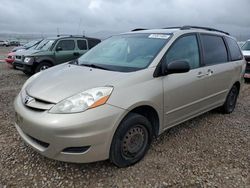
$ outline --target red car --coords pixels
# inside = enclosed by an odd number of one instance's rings
[[[15,59],[15,53],[14,52],[10,52],[5,59],[5,62],[10,65],[12,66],[14,65],[12,65]]]

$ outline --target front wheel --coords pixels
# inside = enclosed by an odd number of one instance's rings
[[[35,73],[45,70],[51,67],[52,66],[51,63],[46,62],[42,62],[38,64],[35,70]]]
[[[112,163],[119,167],[126,167],[136,163],[142,159],[148,150],[151,143],[153,137],[152,132],[152,126],[148,119],[143,116],[139,114],[131,113],[122,121],[120,125],[117,129],[112,141],[110,152],[110,159]]]
[[[239,92],[239,90],[237,86],[235,84],[231,89],[228,94],[225,102],[223,106],[222,107],[222,112],[228,114],[232,113],[234,111],[236,104]]]

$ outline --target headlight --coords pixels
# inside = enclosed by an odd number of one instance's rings
[[[52,108],[51,108],[49,112],[52,113],[62,114],[65,113],[75,113],[82,112],[88,109],[97,107],[106,103],[113,90],[113,87],[97,87],[99,88],[95,88],[87,90],[81,93],[77,94],[62,101],[57,104]]]
[[[25,57],[24,61],[25,63],[29,63],[31,59],[30,57]]]

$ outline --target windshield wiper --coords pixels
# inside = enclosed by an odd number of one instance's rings
[[[83,63],[85,64],[81,64],[79,65],[84,66],[94,68],[105,70],[111,70],[98,64],[89,64]]]
[[[78,59],[77,59],[70,61],[69,64],[78,65],[79,64]]]

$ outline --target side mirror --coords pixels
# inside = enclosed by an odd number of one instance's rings
[[[62,47],[58,46],[56,49],[56,51],[62,51]]]
[[[163,63],[162,70],[164,75],[178,73],[184,73],[189,72],[190,68],[189,63],[186,61],[182,60],[179,60],[171,62],[168,64]]]

